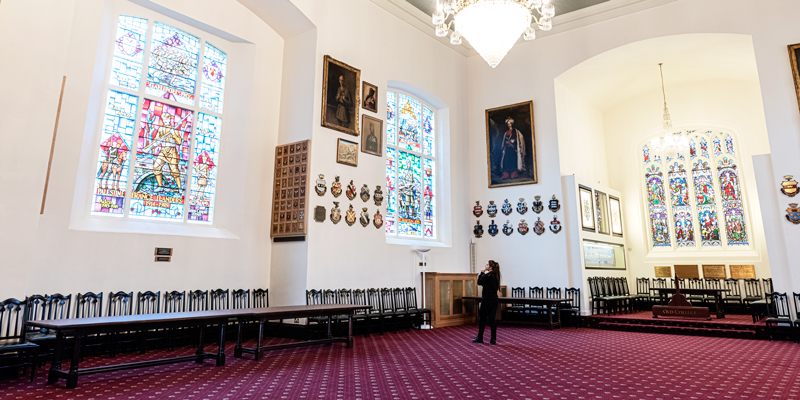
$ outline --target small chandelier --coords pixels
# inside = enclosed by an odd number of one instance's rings
[[[671,159],[675,159],[680,155],[687,155],[689,152],[689,140],[686,134],[681,130],[674,131],[673,129],[669,111],[667,107],[664,85],[662,63],[658,63],[661,74],[661,80],[662,92],[664,103],[662,128],[663,126],[663,137],[653,139],[651,142],[654,154],[659,155],[666,160],[667,158]]]
[[[437,8],[431,17],[438,37],[446,37],[452,24],[456,25],[450,37],[451,44],[460,46],[463,35],[492,68],[496,67],[522,34],[526,41],[535,39],[535,32],[531,22],[536,23],[543,32],[552,29],[552,20],[556,11],[550,0],[437,0]],[[532,14],[534,10],[540,15],[538,19]],[[444,22],[452,15],[453,17],[448,23]]]

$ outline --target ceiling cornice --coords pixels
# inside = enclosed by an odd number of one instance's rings
[[[610,0],[605,2],[578,10],[562,15],[558,15],[553,18],[553,29],[547,32],[539,30],[536,31],[537,38],[542,38],[630,14],[680,0]],[[471,57],[477,55],[476,51],[470,46],[466,40],[459,46],[454,46],[449,43],[449,36],[442,38],[436,36],[434,27],[431,21],[431,17],[409,3],[405,0],[370,0],[374,3],[462,55],[466,57]],[[524,40],[520,38],[518,43]]]

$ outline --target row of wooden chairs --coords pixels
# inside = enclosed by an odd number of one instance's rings
[[[580,288],[538,287],[528,287],[527,296],[525,287],[511,287],[511,296],[521,298],[547,298],[551,299],[562,298],[570,300],[561,304],[561,317],[566,317],[574,321],[575,326],[579,327],[581,298]],[[546,307],[527,304],[516,304],[512,303],[503,310],[503,318],[510,319],[524,319],[528,317],[540,315],[546,315],[548,311]]]
[[[791,340],[796,343],[800,332],[800,293],[792,292],[793,297],[794,311],[791,308],[787,293],[772,292],[767,294],[766,315],[765,321],[769,338],[771,341],[777,331],[788,331]]]
[[[614,314],[621,312],[633,312],[635,305],[641,300],[643,295],[635,294],[631,294],[628,285],[627,277],[589,277],[588,281],[590,293],[590,310],[591,314],[599,313]]]
[[[728,291],[722,293],[722,300],[726,311],[744,313],[749,312],[753,317],[754,322],[766,316],[766,295],[774,292],[772,278],[756,279],[712,279],[708,278],[702,279],[679,279],[680,287],[692,289],[727,289]],[[651,288],[675,288],[675,278],[653,278],[651,283],[651,278],[637,278],[637,294],[643,299],[647,299],[647,304],[651,305],[659,301],[658,294],[649,290]],[[693,303],[701,303],[713,307],[715,300],[713,295],[686,295],[687,300]]]
[[[370,309],[357,311],[353,317],[355,323],[363,321],[365,336],[370,336],[372,320],[377,320],[380,334],[383,335],[387,323],[391,323],[395,334],[401,321],[404,325],[407,332],[411,326],[417,329],[424,323],[431,321],[431,310],[418,308],[416,288],[408,287],[404,288],[335,289],[328,289],[322,290],[312,289],[306,291],[306,305],[329,304],[371,305]],[[307,322],[307,329],[311,329],[311,325],[321,330],[327,322],[327,318],[309,318]],[[347,320],[347,316],[338,316],[331,319],[338,327],[341,321]]]

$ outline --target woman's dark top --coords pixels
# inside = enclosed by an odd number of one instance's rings
[[[499,286],[494,274],[486,274],[481,272],[477,280],[478,285],[482,285],[482,299],[498,299],[497,293]]]

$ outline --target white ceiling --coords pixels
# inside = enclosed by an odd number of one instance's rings
[[[556,15],[561,15],[601,3],[609,1],[610,0],[552,0],[552,2],[555,7]],[[440,0],[405,0],[409,3],[426,14],[430,16],[436,8],[437,1],[442,1]]]
[[[669,85],[704,80],[739,80],[759,82],[754,52],[750,36],[733,34],[688,34],[657,38],[634,43],[614,49],[594,57],[574,67],[556,78],[558,82],[602,112],[612,108],[624,101],[660,87],[659,63],[663,63],[664,77],[669,100]]]

